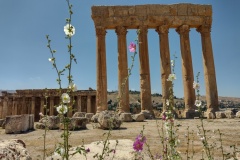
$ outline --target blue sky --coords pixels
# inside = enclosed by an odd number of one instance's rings
[[[59,68],[63,67],[68,63],[67,44],[63,30],[65,23],[65,19],[68,18],[67,5],[65,0],[0,0],[0,90],[30,89],[57,88],[58,86],[56,82],[57,75],[51,64],[47,59],[51,56],[47,47],[46,48],[47,41],[44,35],[49,34],[52,41],[52,47],[57,50],[56,57]],[[238,39],[240,36],[240,12],[239,8],[240,4],[240,0],[222,0],[220,1],[212,0],[122,0],[72,0],[73,8],[73,20],[72,24],[76,29],[76,33],[73,37],[73,52],[76,56],[78,63],[73,65],[73,78],[79,89],[83,90],[89,87],[96,89],[96,40],[94,24],[91,18],[91,5],[126,5],[149,4],[168,4],[183,3],[206,4],[211,4],[213,9],[212,41],[217,81],[218,91],[219,96],[223,96],[240,97],[240,87],[239,82],[240,76],[239,72],[240,66],[240,44]],[[158,34],[153,30],[149,30],[148,35],[152,93],[156,92],[161,93],[160,64],[159,41]],[[108,30],[106,37],[107,63],[108,90],[116,90],[118,85],[117,68],[117,37],[114,30]],[[200,72],[201,95],[205,95],[200,35],[194,28],[190,30],[191,49],[194,73]],[[175,84],[174,92],[177,97],[183,97],[183,86],[181,69],[180,46],[179,36],[174,29],[170,29],[169,35],[171,55],[175,54],[179,57],[176,61],[176,69],[177,80]],[[133,73],[129,81],[129,88],[133,90],[139,90],[139,59],[136,57]],[[136,30],[129,30],[127,36],[127,44],[136,39]],[[66,76],[62,76],[63,86],[67,86],[67,81]],[[129,52],[129,64],[131,54]]]

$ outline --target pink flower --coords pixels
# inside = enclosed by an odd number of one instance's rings
[[[136,151],[141,152],[143,150],[143,146],[146,141],[146,137],[141,135],[138,135],[136,138],[136,139],[133,145],[133,149]]]
[[[130,52],[135,52],[136,50],[136,43],[135,45],[132,41],[129,46],[130,47],[128,47]]]

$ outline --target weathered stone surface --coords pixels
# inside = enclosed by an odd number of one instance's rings
[[[226,110],[225,113],[226,117],[229,118],[234,118],[234,113],[230,110]]]
[[[240,118],[240,112],[239,110],[236,114],[236,117],[239,118]]]
[[[34,114],[30,114],[29,117],[29,130],[34,130]]]
[[[121,113],[120,116],[120,120],[123,122],[132,122],[133,121],[132,116],[132,114],[130,113]]]
[[[205,117],[209,119],[215,119],[216,117],[214,113],[212,112],[206,112],[204,113],[204,117]]]
[[[5,126],[5,132],[6,134],[11,133],[18,133],[25,132],[29,130],[33,129],[33,128],[31,123],[31,127],[29,122],[34,120],[34,116],[30,116],[27,114],[23,114],[25,115],[20,115],[8,116],[6,117]]]
[[[97,123],[98,121],[99,113],[97,113],[94,115],[93,116],[91,119],[92,122]]]
[[[74,118],[70,118],[70,122],[68,126],[69,130],[75,130],[86,129],[86,124],[88,123],[88,119],[84,117],[72,117]],[[60,125],[60,129],[64,129],[64,125],[62,122]]]
[[[220,111],[217,111],[216,113],[215,111],[216,117],[217,118],[219,119],[220,118],[226,118],[225,112]]]
[[[144,121],[145,119],[145,117],[143,113],[138,113],[140,114],[134,114],[132,115],[133,121],[140,122]]]
[[[74,113],[75,114],[71,117],[85,117],[86,113],[87,112],[78,112]]]
[[[88,120],[90,122],[92,117],[94,116],[94,113],[86,113],[85,116]]]
[[[145,119],[153,119],[154,118],[151,112],[147,110],[143,110],[140,112],[144,115]]]
[[[46,117],[45,117],[39,120],[39,121],[42,125],[39,124],[37,125],[36,126],[37,129],[44,129],[47,125],[48,129],[52,130],[55,129],[59,129],[60,122],[60,118],[57,116],[48,116]]]
[[[5,119],[0,119],[0,127],[2,127],[4,120]]]
[[[120,127],[122,123],[122,122],[117,114],[113,111],[109,111],[105,110],[106,111],[99,112],[98,120],[99,126],[100,124],[99,128],[104,129],[108,129],[113,128],[111,129],[116,129],[120,128]]]
[[[9,140],[1,140],[0,143],[0,159],[5,160],[32,160],[32,159],[28,151],[27,151],[25,143],[21,140],[13,139]]]

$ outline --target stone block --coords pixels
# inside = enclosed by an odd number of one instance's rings
[[[239,118],[240,118],[240,112],[239,110],[236,114],[236,117]]]
[[[75,114],[71,117],[85,117],[86,113],[87,112],[78,112],[74,113]]]
[[[120,116],[120,120],[123,122],[132,122],[133,121],[132,116],[132,114],[130,113],[121,113]]]
[[[44,125],[41,125],[41,127],[44,127],[40,129],[45,129],[43,128],[48,127],[48,129],[52,130],[57,129],[59,129],[60,122],[60,118],[57,116],[46,116],[48,117],[44,117],[38,121]]]
[[[19,133],[28,131],[30,127],[29,122],[29,115],[27,114],[23,114],[25,115],[18,115],[8,116],[6,117],[5,126],[5,132],[6,134],[13,133]]]
[[[106,111],[99,112],[98,115],[99,113],[98,118],[99,128],[104,129],[116,129],[120,128],[120,127],[122,123],[122,122],[119,117],[118,114],[117,115],[114,111],[110,111],[106,110]]]
[[[94,115],[94,113],[86,113],[85,115],[85,119],[86,117],[90,123],[91,119]]]
[[[208,119],[215,119],[216,117],[214,113],[212,112],[204,112],[204,117],[206,117]]]
[[[73,117],[75,118],[71,118],[70,121],[69,125],[68,126],[69,130],[73,130],[71,131],[75,130],[86,129],[86,124],[88,123],[88,119],[84,117]],[[60,129],[64,129],[64,125],[62,122],[60,125]]]
[[[138,113],[140,114],[133,114],[132,117],[133,121],[140,122],[144,121],[145,119],[145,117],[143,113]]]
[[[1,140],[0,143],[0,159],[5,160],[32,160],[32,159],[28,151],[27,151],[25,143],[21,140],[15,139],[12,139],[8,140]]]
[[[226,117],[229,118],[234,118],[234,113],[230,110],[226,110],[225,113]]]
[[[150,111],[146,110],[142,110],[141,113],[144,115],[145,119],[153,119],[154,118],[152,113]]]
[[[218,112],[215,112],[216,116],[217,119],[224,118],[226,118],[225,112],[220,111],[216,111]]]
[[[30,114],[29,117],[29,130],[34,130],[34,114]]]
[[[97,123],[98,121],[99,113],[97,113],[94,115],[93,116],[91,119],[92,122]]]

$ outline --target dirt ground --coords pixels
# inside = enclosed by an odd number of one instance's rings
[[[143,124],[145,126],[144,135],[146,136],[148,144],[150,145],[151,150],[154,155],[158,153],[162,155],[162,146],[161,141],[159,137],[157,127],[158,123],[161,131],[162,120],[146,120],[143,122],[125,122],[122,124],[120,129],[111,131],[111,135],[110,139],[127,139],[134,140],[143,128]],[[215,132],[219,129],[223,133],[222,138],[223,147],[226,152],[232,152],[230,145],[235,145],[240,146],[240,121],[239,117],[234,119],[204,119],[204,125],[206,130],[210,130],[207,133],[208,137],[211,136],[210,141],[215,142],[219,146],[219,134]],[[196,125],[200,125],[200,119],[178,119],[175,124],[179,126],[177,133],[179,135],[180,143],[178,149],[181,153],[183,155],[183,159],[187,159],[185,153],[187,149],[187,139],[184,134],[188,134],[187,129],[189,125],[189,133],[193,133],[189,137],[194,140],[192,146],[192,139],[190,142],[189,151],[191,152],[193,146],[195,152],[194,159],[200,159],[202,151],[202,145],[200,139],[197,135],[198,130]],[[44,130],[37,129],[33,131],[27,133],[21,134],[5,134],[3,129],[0,127],[0,139],[19,139],[23,140],[26,144],[27,148],[34,160],[40,160],[42,155],[43,149],[43,136]],[[107,132],[107,130],[102,130],[95,127],[96,123],[89,123],[86,130],[73,131],[71,132],[70,143],[72,146],[76,146],[81,145],[83,138],[85,144],[100,140],[105,140],[103,134]],[[47,139],[46,143],[47,149],[48,154],[52,153],[55,147],[58,143],[62,141],[60,137],[62,130],[51,130],[47,132]],[[219,157],[220,150],[215,149],[214,154],[217,159],[223,159]],[[161,135],[163,133],[160,131]],[[145,150],[147,149],[145,145]]]

